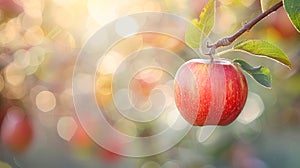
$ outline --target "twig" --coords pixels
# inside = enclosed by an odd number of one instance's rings
[[[249,22],[244,24],[242,28],[237,31],[237,32],[232,35],[219,40],[216,42],[212,44],[207,43],[207,47],[211,49],[211,52],[213,52],[219,47],[223,46],[227,46],[229,45],[244,33],[247,31],[248,31],[256,24],[264,18],[273,12],[274,12],[282,6],[283,6],[283,2],[282,1],[276,4],[272,7],[259,15],[255,18]],[[215,53],[211,53],[209,54],[213,54]]]

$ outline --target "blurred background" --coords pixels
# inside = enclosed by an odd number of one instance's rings
[[[148,11],[166,12],[178,15],[189,20],[198,17],[206,1],[202,0],[130,0],[126,1],[108,0],[0,0],[0,119],[1,129],[0,152],[0,168],[75,167],[96,167],[187,168],[213,168],[226,167],[241,168],[296,167],[300,166],[299,156],[300,152],[300,136],[299,132],[300,124],[300,77],[299,68],[300,62],[299,35],[290,23],[287,16],[282,8],[256,25],[250,32],[244,34],[239,40],[244,38],[268,40],[279,46],[289,57],[292,63],[291,69],[270,60],[241,53],[228,53],[222,56],[226,58],[243,58],[253,65],[264,65],[270,68],[273,76],[273,89],[265,89],[247,76],[249,87],[249,96],[243,112],[235,122],[225,127],[218,127],[206,141],[202,141],[199,135],[201,127],[193,127],[189,133],[176,145],[171,149],[160,154],[142,158],[131,158],[121,156],[100,147],[87,135],[76,116],[72,93],[72,76],[77,56],[81,48],[93,33],[110,22],[121,16]],[[152,123],[142,124],[122,119],[117,110],[113,107],[112,92],[113,76],[121,62],[129,55],[138,50],[149,47],[159,47],[175,53],[185,60],[193,58],[184,52],[185,44],[181,41],[166,35],[153,33],[144,33],[125,38],[110,49],[100,64],[95,79],[95,89],[96,97],[99,107],[105,109],[105,115],[115,128],[129,135],[136,136],[148,136],[161,128]],[[261,12],[259,0],[217,0],[216,23],[211,37],[212,41],[231,34],[240,28],[242,24],[250,20]],[[159,88],[166,96],[166,104],[173,104],[172,76],[163,71],[156,69],[148,69],[135,74],[128,87],[130,91],[133,105],[140,109],[147,109],[151,102],[149,98],[155,88]],[[118,145],[117,140],[108,139],[118,151],[126,148]],[[167,117],[162,126],[167,126],[172,120],[172,115]],[[147,64],[147,60],[140,59],[141,64]]]

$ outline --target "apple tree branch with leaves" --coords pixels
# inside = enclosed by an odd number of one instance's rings
[[[175,101],[178,109],[184,118],[191,124],[196,126],[213,125],[227,125],[233,122],[242,110],[246,102],[248,89],[247,82],[243,73],[240,69],[244,71],[257,82],[261,85],[267,88],[271,88],[272,77],[269,68],[261,65],[255,66],[250,65],[246,60],[236,58],[232,60],[215,58],[217,56],[219,57],[228,52],[243,52],[255,56],[264,57],[276,61],[291,69],[291,63],[287,55],[280,48],[269,42],[261,39],[244,39],[237,41],[240,36],[249,31],[258,23],[265,18],[278,10],[279,8],[284,7],[285,11],[288,15],[291,22],[299,33],[300,31],[300,3],[296,0],[261,0],[262,13],[257,16],[247,23],[243,24],[241,28],[231,35],[220,39],[215,42],[207,42],[215,23],[216,0],[209,0],[200,14],[199,18],[193,19],[187,28],[185,36],[185,41],[190,48],[201,50],[204,46],[208,51],[207,55],[211,60],[199,59],[191,60],[182,65],[177,72],[175,84]],[[217,49],[231,44],[233,46],[230,48],[217,53]],[[186,77],[189,72],[194,79],[189,79]]]
[[[296,0],[286,0],[282,1],[274,0],[261,0],[262,13],[249,22],[244,24],[237,32],[230,36],[221,39],[211,44],[207,43],[207,47],[210,48],[210,53],[206,53],[212,57],[216,54],[219,55],[227,51],[220,52],[220,54],[216,53],[216,49],[220,47],[230,45],[234,42],[243,34],[248,31],[260,21],[274,12],[278,9],[283,6],[295,28],[300,32],[300,3]],[[199,44],[201,44],[201,40],[206,40],[200,37],[208,36],[212,30],[214,25],[215,15],[215,0],[210,0],[205,7],[201,13],[199,19],[195,19],[190,23],[194,25],[189,27],[187,30],[185,39],[187,44],[192,48],[199,48]],[[291,64],[289,59],[287,56],[281,49],[267,41],[256,39],[249,39],[239,42],[235,43],[230,51],[242,51],[253,55],[267,57],[280,62],[290,68]],[[266,87],[271,87],[271,75],[269,70],[265,67],[261,66],[253,67],[246,63],[246,61],[237,59],[233,62],[237,62],[241,67],[244,70],[251,76],[259,83]],[[256,77],[258,72],[265,76],[262,80]],[[200,31],[194,30],[196,26]]]

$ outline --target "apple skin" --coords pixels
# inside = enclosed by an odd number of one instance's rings
[[[244,107],[248,93],[248,87],[246,79],[241,69],[229,61],[222,59],[206,60],[208,59],[194,59],[187,62],[180,67],[176,74],[174,86],[174,92],[175,102],[180,113],[189,123],[195,126],[216,125],[223,126],[228,125],[236,119]]]
[[[20,153],[25,151],[29,146],[33,138],[33,131],[32,124],[28,118],[17,108],[13,107],[13,109],[9,109],[5,117],[4,118],[1,128],[1,139],[4,145],[5,145],[14,152],[16,153]]]

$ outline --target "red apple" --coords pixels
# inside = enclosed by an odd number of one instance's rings
[[[5,145],[9,148],[14,152],[16,153],[20,153],[26,150],[30,144],[32,140],[33,134],[32,126],[30,121],[19,108],[15,107],[11,107],[8,111],[5,117],[4,118],[1,129],[1,139],[4,145]]]
[[[175,79],[174,94],[177,107],[182,116],[191,124],[196,126],[213,125],[219,125],[224,126],[233,122],[241,112],[247,99],[248,89],[246,78],[240,68],[229,61],[221,59],[210,60],[202,59],[193,59],[182,65],[177,72]]]

